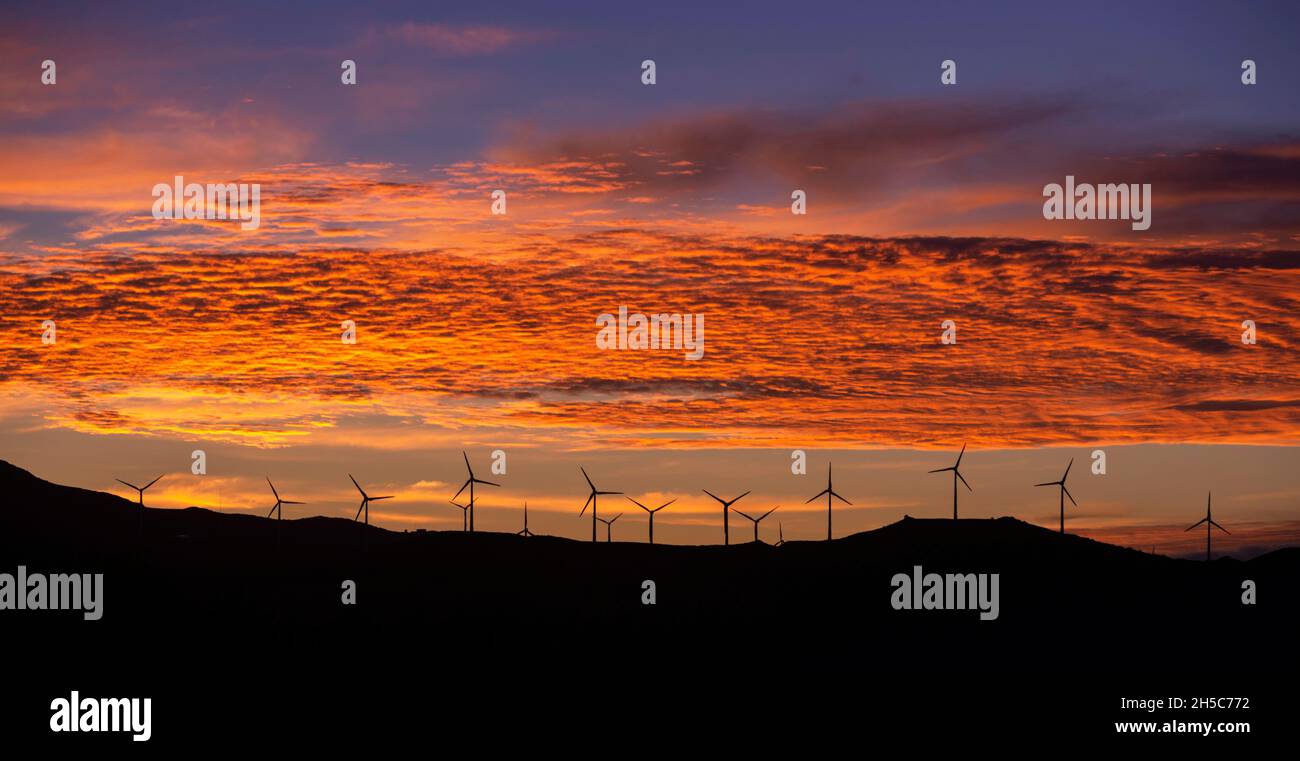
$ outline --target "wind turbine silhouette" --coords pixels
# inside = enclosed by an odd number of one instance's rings
[[[467,480],[453,497],[453,500],[468,487],[470,491],[470,498],[468,508],[469,521],[468,530],[473,533],[474,529],[474,509],[475,503],[474,484],[481,484],[495,486],[499,487],[499,484],[478,479],[475,477],[471,467],[466,453],[462,452],[469,476]]]
[[[1204,523],[1206,524],[1207,537],[1206,556],[1206,561],[1209,562],[1211,558],[1211,527],[1218,528],[1226,534],[1231,534],[1211,518],[1211,493],[1207,492],[1207,516],[1184,531],[1189,531]]]
[[[305,503],[296,501],[282,500],[268,476],[267,481],[276,499],[275,505],[273,506],[268,514],[268,519],[272,514],[276,515],[276,539],[278,544],[280,535],[280,520],[282,520],[282,505],[287,504],[300,505]]]
[[[597,534],[596,523],[598,519],[597,514],[597,499],[598,495],[619,495],[623,492],[602,491],[598,491],[587,474],[586,475],[585,468],[580,468],[591,490],[590,494],[580,513],[580,517],[584,514],[587,507],[590,506],[593,512],[592,529],[592,541],[597,542]]]
[[[469,505],[461,505],[453,500],[448,503],[461,509],[463,513],[463,531],[468,531],[468,515]]]
[[[362,543],[364,548],[366,538],[366,534],[368,527],[368,509],[370,501],[375,501],[392,498],[392,495],[372,497],[368,495],[349,473],[349,477],[352,481],[357,489],[362,495],[362,499],[357,514],[354,518],[354,522],[361,517],[363,509],[365,514],[365,520],[362,531]]]
[[[138,514],[139,518],[138,523],[139,536],[142,541],[143,535],[143,493],[164,476],[161,475],[142,487],[140,487],[120,479],[114,479],[127,486],[138,491],[138,503],[139,507]]]
[[[773,512],[779,508],[775,507],[757,518],[755,518],[737,509],[731,508],[740,515],[752,521],[754,530],[754,542],[758,544],[759,540],[758,531],[760,521],[767,517]]]
[[[1065,483],[1073,461],[1073,457],[1067,467],[1065,472],[1060,481],[1035,484],[1036,487],[1049,486],[1055,485],[1060,487],[1060,533],[1064,534],[1064,499],[1068,496],[1074,506],[1078,506],[1072,495],[1068,491]]]
[[[653,545],[653,525],[655,513],[677,501],[674,499],[656,508],[652,509],[647,507],[643,504],[629,497],[625,497],[629,500],[645,511],[649,514],[649,543]]]
[[[723,499],[713,494],[707,490],[702,490],[722,505],[724,524],[724,545],[729,545],[729,525],[728,514],[732,504],[733,504],[751,492],[747,491],[729,501]]]
[[[523,529],[516,534],[526,537],[531,537],[535,535],[528,529],[528,517],[527,504],[525,500],[524,505],[524,520]]]
[[[828,530],[827,541],[830,541],[832,537],[832,498],[839,499],[846,504],[850,505],[853,504],[833,490],[832,479],[832,471],[831,464],[828,462],[828,485],[826,489],[806,501],[806,505],[826,494],[828,503],[827,526]]]
[[[783,526],[779,521],[778,525],[779,529],[779,537],[778,542],[776,542],[774,546],[782,546],[785,542],[783,535]]]
[[[614,518],[606,520],[606,519],[601,518],[597,520],[606,525],[607,531],[607,543],[611,542],[612,528],[612,524],[624,513],[619,513]]]
[[[961,475],[959,471],[960,462],[966,447],[964,443],[954,466],[928,471],[931,473],[937,473],[949,471],[953,471],[953,519],[957,520],[958,515],[957,508],[957,482],[959,478],[968,490],[973,492],[973,490]]]

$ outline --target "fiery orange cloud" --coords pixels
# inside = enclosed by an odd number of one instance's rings
[[[1001,239],[874,239],[846,236],[710,237],[627,228],[561,238],[532,233],[501,254],[316,248],[291,253],[151,251],[12,258],[2,268],[0,391],[15,405],[38,398],[47,424],[89,431],[201,436],[266,446],[327,441],[340,419],[381,420],[376,440],[448,443],[473,427],[523,444],[703,446],[936,446],[966,440],[985,447],[1088,441],[1286,443],[1300,431],[1300,398],[1294,392],[1298,274],[1291,252],[1162,250]],[[703,313],[707,351],[701,361],[686,361],[680,351],[601,351],[595,346],[596,317],[624,305],[634,311]],[[958,344],[940,344],[940,323],[949,318],[958,324]],[[1259,344],[1240,342],[1243,319],[1258,320]],[[41,345],[40,323],[57,320],[58,344]],[[343,319],[359,326],[355,346],[339,341]]]

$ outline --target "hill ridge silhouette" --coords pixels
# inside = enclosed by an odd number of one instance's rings
[[[807,653],[852,652],[865,637],[889,655],[879,667],[899,670],[951,649],[956,640],[992,668],[1020,668],[1055,658],[1062,635],[1115,664],[1182,668],[1209,637],[1226,649],[1285,651],[1300,607],[1300,547],[1278,551],[1249,560],[1196,561],[1158,556],[1052,530],[1012,517],[962,519],[905,517],[882,527],[834,539],[723,546],[596,542],[552,536],[520,537],[511,533],[446,531],[396,532],[324,515],[285,519],[279,529],[265,515],[222,513],[203,508],[147,509],[141,543],[136,502],[115,495],[51,483],[0,460],[0,572],[12,573],[18,564],[43,572],[105,573],[106,614],[93,630],[96,637],[130,648],[143,631],[165,630],[180,649],[188,637],[226,649],[229,658],[260,659],[254,645],[233,645],[274,623],[283,636],[309,639],[326,632],[326,642],[380,633],[392,648],[425,649],[431,637],[452,647],[469,639],[482,653],[518,646],[519,636],[565,648],[596,631],[612,641],[671,640],[692,632],[673,652],[691,658],[693,636],[743,638],[756,634]],[[891,607],[891,579],[920,565],[926,573],[999,574],[1001,582],[1000,616],[988,622],[967,610],[896,610]],[[74,616],[7,615],[5,623],[22,636],[76,640],[87,632]],[[1258,583],[1261,603],[1252,607],[1241,603],[1243,579]],[[341,605],[340,583],[355,581],[362,604]],[[642,604],[646,580],[655,583],[657,602]]]
[[[627,547],[640,545],[664,552],[687,550],[747,551],[804,552],[811,548],[846,547],[866,550],[885,543],[929,546],[962,545],[970,549],[1001,546],[1007,549],[1014,541],[1040,543],[1068,552],[1114,552],[1149,559],[1184,560],[1128,548],[1071,533],[1066,534],[1010,516],[959,519],[904,516],[897,521],[829,540],[788,538],[784,549],[767,544],[740,543],[727,547],[717,544],[687,545],[661,543],[652,545],[633,539],[612,542],[611,546]],[[14,528],[40,532],[71,531],[91,526],[85,521],[99,521],[97,528],[135,535],[137,502],[112,493],[53,483],[5,460],[0,460],[0,492],[13,497],[9,510],[0,514],[0,520],[16,521]],[[145,506],[146,537],[156,542],[179,537],[215,536],[235,540],[243,536],[253,541],[274,530],[274,520],[261,514],[217,511],[207,507],[159,508]],[[432,537],[458,537],[465,542],[500,541],[512,544],[535,540],[589,546],[587,539],[541,534],[527,539],[508,532],[478,531],[468,535],[458,529],[399,531],[373,525],[366,529],[368,540],[386,544],[405,541],[418,542]],[[357,538],[361,529],[352,519],[342,517],[313,515],[283,518],[284,540],[294,538],[312,543],[347,543]],[[1300,548],[1281,548],[1243,562],[1224,556],[1215,560],[1250,563],[1275,555],[1268,563],[1289,562],[1293,555],[1300,556]],[[44,506],[38,511],[24,510],[22,504],[35,501]],[[98,543],[104,544],[108,536],[97,535]]]

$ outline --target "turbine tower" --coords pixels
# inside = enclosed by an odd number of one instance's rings
[[[495,486],[499,487],[499,484],[478,479],[475,477],[471,467],[466,452],[462,452],[469,476],[467,480],[453,497],[453,500],[468,487],[470,491],[470,498],[468,508],[468,530],[473,533],[474,529],[474,508],[475,504],[474,485],[481,484]]]
[[[647,507],[641,503],[627,496],[627,499],[635,504],[649,514],[649,543],[654,544],[653,533],[654,514],[675,502],[675,499],[663,504],[653,509]]]
[[[828,534],[827,535],[827,541],[832,540],[832,498],[839,499],[847,505],[853,504],[833,490],[832,479],[832,471],[831,464],[828,462],[828,485],[826,489],[806,501],[806,505],[826,494],[828,504],[827,523]]]
[[[280,522],[282,519],[282,504],[300,505],[305,503],[294,501],[284,500],[280,498],[277,491],[268,476],[267,480],[270,487],[276,500],[275,504],[268,514],[268,519],[272,514],[276,515],[276,538],[278,544],[280,535]]]
[[[1211,527],[1218,528],[1226,534],[1231,534],[1211,518],[1211,494],[1207,491],[1207,513],[1205,517],[1184,531],[1190,531],[1203,523],[1206,524],[1207,537],[1206,552],[1206,562],[1211,561]]]
[[[779,508],[775,507],[757,518],[755,518],[737,509],[731,508],[740,515],[753,522],[754,534],[754,543],[760,543],[758,532],[759,528],[759,523],[766,517]]]
[[[713,494],[707,490],[702,490],[722,505],[724,528],[724,545],[729,545],[729,523],[728,516],[731,505],[738,501],[750,492],[750,490],[728,501],[721,498]]]
[[[597,542],[597,533],[596,524],[598,519],[597,514],[597,497],[600,495],[618,495],[622,494],[621,492],[605,491],[598,491],[587,474],[586,475],[585,468],[579,467],[591,489],[588,499],[580,512],[580,517],[584,514],[587,507],[590,506],[593,512],[592,527],[592,541]]]
[[[164,476],[161,475],[142,487],[140,487],[120,479],[116,479],[118,482],[128,486],[138,492],[138,504],[139,505],[138,514],[139,518],[138,523],[139,539],[143,540],[143,493]]]
[[[362,530],[362,544],[364,548],[368,526],[368,509],[370,501],[375,501],[392,498],[392,496],[377,496],[373,497],[368,495],[349,473],[349,477],[362,496],[362,500],[359,506],[358,513],[354,518],[354,522],[359,519],[364,511],[365,521]]]
[[[611,519],[607,520],[603,518],[597,519],[602,523],[606,525],[607,531],[607,543],[612,542],[612,524],[624,513],[619,513]]]
[[[776,542],[774,546],[780,546],[784,544],[786,540],[784,540],[783,533],[783,526],[779,521],[778,525],[779,531],[779,537],[778,542]]]
[[[966,446],[964,443],[954,466],[928,471],[931,473],[937,473],[951,471],[953,474],[953,519],[957,520],[958,515],[957,508],[957,482],[959,478],[961,483],[966,486],[968,490],[973,492],[973,490],[961,475],[959,471],[960,462],[965,450]]]
[[[1064,534],[1064,499],[1068,496],[1075,507],[1078,507],[1077,503],[1069,492],[1065,484],[1069,472],[1073,461],[1073,457],[1067,467],[1065,472],[1060,481],[1035,484],[1036,487],[1049,486],[1060,486],[1060,533]]]
[[[448,503],[461,509],[463,514],[463,531],[468,531],[468,515],[469,505],[461,505],[453,500]]]
[[[528,528],[528,517],[527,504],[525,500],[524,505],[524,514],[523,512],[524,520],[522,531],[517,532],[517,535],[528,537],[535,536]]]

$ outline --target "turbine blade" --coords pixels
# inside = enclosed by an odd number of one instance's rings
[[[954,470],[954,473],[961,482],[967,487],[969,491],[973,492],[973,488],[969,485],[961,474],[958,470]]]
[[[585,502],[581,512],[580,511],[580,516],[584,514],[586,509],[592,502],[596,496],[595,491],[589,496],[587,501]]]
[[[163,477],[161,474],[160,476],[156,478],[144,487],[143,486],[142,491],[149,488]]]
[[[120,479],[114,479],[121,483],[128,486],[133,489],[139,490],[139,487],[135,486],[135,485]]]
[[[752,492],[747,490],[747,491],[732,500],[731,499],[731,503],[738,501],[742,498]]]
[[[360,484],[356,482],[355,478],[348,474],[350,479],[351,479],[358,491],[362,494],[363,498],[365,497],[365,493],[363,489],[358,485]]]
[[[1068,462],[1067,468],[1064,475],[1063,474],[1062,482],[1064,482],[1068,476],[1068,474],[1072,466],[1073,460],[1072,457],[1069,463]]]
[[[724,500],[705,489],[704,492],[705,493],[719,502],[725,505],[726,503]]]
[[[358,509],[356,516],[354,516],[354,522],[359,519],[362,511],[366,504],[364,499]]]
[[[457,497],[470,485],[471,481],[467,480],[452,498],[453,500]]]
[[[647,507],[641,503],[629,497],[624,497],[639,507],[644,510],[649,511]]]
[[[585,469],[580,466],[580,470],[581,470],[591,490],[594,492],[597,491],[595,487],[588,475],[586,474]]]
[[[620,513],[615,516],[609,520],[610,525],[611,524],[624,514],[620,512]]]
[[[967,445],[964,442],[962,448],[959,454],[959,456],[955,465],[954,468],[959,467],[962,458]]]
[[[472,468],[468,460],[467,454],[463,450],[462,453],[465,463],[471,479],[473,478],[473,473]]]
[[[1220,529],[1220,530],[1230,534],[1230,532],[1212,520],[1208,522],[1213,526]]]
[[[676,498],[656,508],[656,510],[660,510],[672,504],[676,501]]]
[[[1208,521],[1208,518],[1204,518],[1199,521],[1186,529],[1184,531],[1189,531]]]
[[[956,469],[953,467],[945,467],[947,468],[942,468],[929,471],[927,472],[932,474],[935,473],[939,473],[948,471]]]
[[[1035,487],[1039,487],[1055,485],[1059,485],[1059,482],[1046,482],[1042,483],[1034,484]]]
[[[730,508],[730,509],[749,520],[754,521],[755,519],[744,512],[738,509],[734,508]]]
[[[601,495],[622,495],[622,492],[610,491],[597,491],[596,494]]]
[[[770,510],[758,518],[758,522],[764,519],[780,508],[779,507],[775,507]]]
[[[476,478],[472,480],[476,483],[495,486],[500,488],[500,484],[496,483],[478,479]]]
[[[838,499],[848,505],[852,505],[852,503],[846,499],[836,493],[832,491],[830,493],[832,497]]]
[[[267,479],[268,483],[273,493],[277,500],[279,499],[278,494],[268,475]]]
[[[299,505],[306,504],[305,502],[295,501],[281,500],[281,504],[288,504]]]
[[[1076,507],[1078,506],[1077,503],[1066,487],[1062,484],[1061,488],[1065,494]]]
[[[818,499],[822,496],[830,493],[830,489],[828,488],[808,499],[805,503],[806,504],[810,503]]]
[[[268,514],[268,518],[275,513],[276,509],[277,506],[273,506]]]
[[[369,501],[374,501],[386,499],[393,498],[393,495],[389,495],[387,496],[368,497]]]

